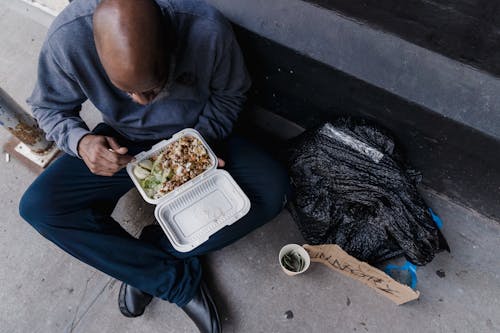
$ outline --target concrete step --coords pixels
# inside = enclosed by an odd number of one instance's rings
[[[311,3],[329,9],[337,11],[343,15],[400,37],[415,44],[461,62],[468,64],[496,76],[500,76],[500,64],[498,60],[500,53],[500,41],[498,37],[500,33],[500,6],[498,2],[479,0],[416,0],[404,3],[391,0],[369,0],[361,1],[339,0],[305,0]]]

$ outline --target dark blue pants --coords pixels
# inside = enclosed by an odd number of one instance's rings
[[[63,155],[41,174],[27,190],[20,202],[20,215],[42,235],[76,258],[111,276],[148,293],[181,306],[185,305],[194,295],[201,279],[201,268],[198,256],[230,244],[271,219],[278,214],[289,191],[289,184],[286,172],[271,156],[241,137],[233,136],[215,150],[226,163],[225,169],[229,172],[251,200],[251,210],[245,217],[215,234],[205,243],[188,253],[181,253],[176,251],[158,226],[149,226],[144,229],[139,240],[132,237],[110,216],[119,198],[134,186],[124,168],[112,177],[99,176],[92,174],[82,160],[68,155]],[[99,124],[93,133],[114,137],[133,154],[149,149],[155,142],[130,142],[122,137],[107,125]]]

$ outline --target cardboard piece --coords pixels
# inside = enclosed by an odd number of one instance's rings
[[[380,270],[351,256],[344,251],[337,245],[319,245],[315,246],[307,245],[303,245],[304,249],[309,253],[312,262],[317,262],[322,263],[328,267],[360,282],[375,290],[378,293],[388,298],[399,305],[406,303],[419,298],[419,292],[414,290],[407,286],[398,282]]]

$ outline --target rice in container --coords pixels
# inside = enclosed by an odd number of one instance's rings
[[[134,162],[127,165],[126,170],[143,198],[149,203],[156,205],[155,216],[159,224],[175,249],[180,252],[189,252],[206,241],[212,235],[224,227],[232,224],[247,214],[250,209],[250,200],[226,170],[217,169],[217,157],[197,130],[187,128],[173,135],[171,139],[159,142],[148,151],[137,154]],[[208,169],[159,198],[152,198],[145,191],[133,171],[138,164],[162,152],[172,143],[186,136],[194,137],[202,143],[211,161]]]

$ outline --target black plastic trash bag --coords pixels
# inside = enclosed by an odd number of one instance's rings
[[[440,249],[450,249],[434,222],[428,208],[416,189],[416,185],[420,178],[418,173],[407,166],[395,146],[394,141],[384,130],[365,121],[342,118],[332,124],[328,123],[315,130],[308,131],[291,141],[289,156],[289,169],[296,195],[291,206],[292,214],[308,244],[337,244],[350,254],[359,259],[371,263],[376,263],[403,254],[415,265],[424,265],[429,263]]]

